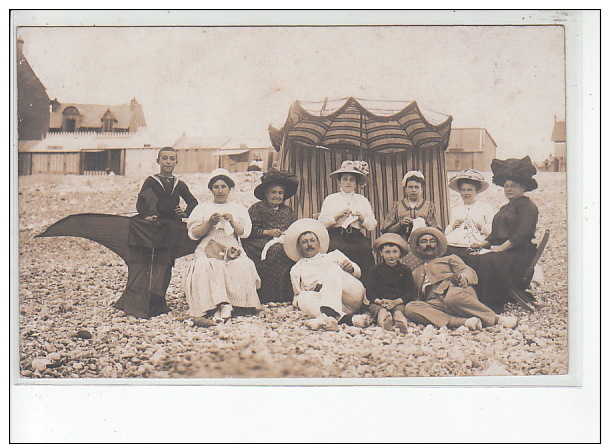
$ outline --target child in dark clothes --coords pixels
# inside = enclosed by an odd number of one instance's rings
[[[407,319],[405,315],[405,304],[417,298],[417,291],[413,279],[411,270],[405,265],[400,262],[400,258],[408,253],[408,245],[400,235],[392,233],[386,233],[375,240],[373,247],[381,254],[382,262],[372,267],[369,271],[365,285],[367,298],[370,303],[369,309],[374,320],[386,330],[393,330],[395,325],[401,333],[407,333]]]
[[[155,220],[158,218],[180,221],[184,218],[188,217],[198,203],[197,199],[193,196],[188,187],[184,182],[173,176],[173,171],[178,162],[176,149],[169,147],[165,147],[159,151],[157,159],[160,169],[160,173],[148,177],[145,181],[140,191],[136,205],[139,216],[147,220]],[[186,202],[187,206],[184,211],[180,206],[180,196]]]

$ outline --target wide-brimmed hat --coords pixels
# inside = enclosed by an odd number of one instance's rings
[[[409,238],[409,245],[412,253],[419,258],[424,259],[419,254],[417,247],[418,240],[422,235],[429,234],[435,236],[437,240],[439,248],[438,253],[439,257],[444,255],[447,249],[447,241],[446,237],[443,232],[433,227],[422,227],[417,229],[412,232]]]
[[[401,250],[401,256],[407,255],[409,251],[409,246],[405,240],[399,235],[395,233],[384,233],[373,242],[373,248],[379,251],[383,245],[388,244],[393,244],[398,246]]]
[[[363,161],[351,160],[346,161],[342,161],[341,168],[331,173],[330,172],[330,177],[336,176],[344,173],[348,173],[353,174],[356,178],[358,185],[363,185],[368,182],[369,166],[367,162]]]
[[[504,183],[508,180],[514,181],[523,185],[526,191],[532,191],[538,187],[537,181],[533,177],[537,171],[529,156],[526,156],[521,159],[512,158],[504,160],[497,159],[493,159],[491,165],[492,172],[494,173],[492,180],[493,183],[499,186],[504,186]]]
[[[477,193],[483,193],[489,186],[489,182],[485,181],[483,175],[479,172],[473,169],[466,169],[456,173],[449,181],[449,188],[459,193],[459,189],[458,182],[462,179],[466,179],[470,181],[478,182],[481,186],[477,189]]]
[[[408,180],[415,177],[419,179],[424,182],[425,182],[425,178],[422,172],[413,170],[412,171],[408,171],[404,176],[402,180],[402,186],[405,187]]]
[[[261,183],[254,190],[254,195],[261,200],[265,200],[265,194],[268,187],[272,185],[282,185],[284,189],[284,199],[289,199],[296,193],[298,186],[298,180],[297,176],[287,171],[282,171],[275,169],[271,169],[264,173],[261,178]]]
[[[328,231],[324,225],[318,220],[309,218],[304,218],[296,221],[290,225],[284,234],[283,247],[286,254],[289,258],[296,262],[302,257],[297,247],[298,237],[305,232],[313,232],[317,236],[320,243],[320,253],[327,253],[329,246],[329,236]]]
[[[221,168],[217,168],[210,173],[210,177],[208,181],[208,187],[210,190],[213,184],[216,180],[221,180],[225,181],[230,188],[235,188],[235,182],[230,172],[225,169]]]

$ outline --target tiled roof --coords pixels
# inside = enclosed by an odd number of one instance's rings
[[[61,128],[63,119],[63,113],[66,108],[70,107],[74,107],[78,110],[80,117],[80,126],[87,128],[102,128],[102,119],[109,110],[116,121],[113,127],[121,129],[127,129],[131,127],[141,127],[146,125],[141,105],[136,103],[133,107],[131,104],[113,105],[84,104],[68,103],[61,103],[57,111],[51,112],[50,119],[50,128],[55,129]]]

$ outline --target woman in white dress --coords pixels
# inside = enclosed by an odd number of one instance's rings
[[[189,308],[189,315],[196,317],[213,315],[214,322],[224,321],[232,317],[234,307],[249,308],[259,308],[260,304],[257,292],[261,282],[253,261],[247,257],[242,248],[240,239],[249,237],[252,225],[247,209],[243,206],[228,200],[231,190],[236,185],[228,171],[220,168],[211,173],[208,186],[214,197],[213,202],[200,203],[193,211],[187,221],[188,236],[194,240],[201,239],[185,277],[185,291]]]
[[[330,241],[329,251],[339,250],[359,266],[364,276],[375,263],[370,239],[366,236],[366,232],[370,232],[376,228],[377,222],[368,198],[357,192],[357,186],[364,186],[368,181],[369,167],[366,161],[343,161],[340,169],[331,173],[329,177],[337,179],[340,191],[327,196],[323,203],[318,219],[328,230]]]
[[[448,243],[447,255],[456,254],[468,264],[471,259],[469,247],[473,244],[483,241],[491,232],[492,222],[495,212],[492,206],[484,201],[478,200],[477,196],[488,188],[489,184],[480,172],[472,169],[466,169],[456,173],[449,183],[449,188],[461,194],[461,202],[451,209],[451,220],[445,231]]]

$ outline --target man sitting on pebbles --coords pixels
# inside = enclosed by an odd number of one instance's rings
[[[432,324],[438,328],[445,326],[449,328],[456,328],[464,325],[470,330],[477,330],[497,324],[509,328],[515,328],[518,322],[517,318],[497,315],[492,310],[479,301],[472,285],[477,284],[477,274],[456,255],[443,256],[447,248],[447,239],[441,231],[432,227],[423,227],[414,231],[409,238],[410,251],[425,262],[414,269],[413,276],[421,300],[409,302],[405,307],[406,318],[414,322],[424,324]]]
[[[294,294],[293,304],[308,315],[314,318],[305,322],[308,327],[315,330],[321,329],[338,332],[340,323],[362,327],[370,326],[370,317],[366,315],[353,315],[359,310],[363,303],[365,292],[363,284],[357,279],[360,275],[361,271],[358,265],[350,260],[339,249],[327,254],[329,243],[329,235],[325,226],[317,220],[306,218],[295,221],[285,232],[283,245],[287,256],[296,262],[290,273]]]

